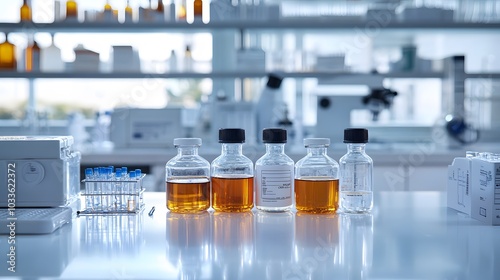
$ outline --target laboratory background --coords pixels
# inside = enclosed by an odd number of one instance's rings
[[[500,279],[500,104],[500,0],[45,0],[0,0],[0,222],[1,277],[84,279]],[[285,171],[291,186],[302,175],[321,177],[307,172],[307,156],[322,153],[328,160],[320,168],[339,184],[326,214],[302,209],[298,190],[287,186],[289,204],[266,204],[266,182],[264,169]],[[209,179],[198,183],[206,204],[197,202],[202,212],[184,213],[181,205],[168,204],[169,179],[191,169]],[[253,178],[258,178],[248,189],[246,209],[233,214],[222,208],[223,187],[218,194],[210,175]],[[366,180],[369,204],[351,215],[341,193],[347,172],[356,180]],[[362,167],[347,171],[345,157],[358,145],[369,156]],[[246,163],[223,158],[233,145]],[[276,146],[287,159],[262,160]],[[23,214],[12,229],[11,211]],[[194,155],[185,166],[178,157]]]

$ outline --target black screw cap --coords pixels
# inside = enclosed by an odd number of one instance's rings
[[[344,143],[367,143],[368,141],[368,130],[363,128],[349,128],[344,130]]]
[[[263,143],[286,143],[287,141],[287,132],[285,129],[277,128],[266,128],[265,130],[264,128],[262,135],[263,139]]]
[[[219,143],[244,143],[245,141],[245,131],[244,129],[236,128],[227,128],[223,129],[219,129]]]
[[[282,77],[272,73],[268,75],[268,79],[267,86],[268,87],[275,89],[281,88],[280,87],[283,79]]]

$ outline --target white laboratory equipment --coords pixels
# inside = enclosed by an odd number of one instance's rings
[[[9,193],[15,193],[15,207],[53,207],[64,206],[72,204],[77,200],[80,187],[80,152],[73,150],[73,136],[45,136],[41,137],[35,136],[1,136],[0,141],[0,181],[5,183],[4,187],[0,188],[0,207],[9,207]]]
[[[255,112],[257,119],[257,131],[261,131],[266,128],[272,127],[276,127],[278,124],[278,116],[276,116],[276,106],[279,104],[283,97],[280,87],[283,79],[281,76],[274,74],[270,74],[265,88],[263,90],[256,104]]]
[[[315,133],[315,137],[326,138],[330,138],[334,144],[343,141],[343,130],[347,127],[351,127],[351,115],[352,111],[362,109],[370,111],[375,122],[381,111],[390,107],[393,99],[398,93],[383,87],[383,77],[375,76],[370,76],[363,80],[361,84],[359,79],[355,79],[346,76],[320,85],[314,90],[312,94],[317,96],[317,121]]]
[[[219,132],[219,128],[234,127],[245,129],[246,140],[245,140],[248,145],[255,145],[257,138],[257,133],[255,113],[255,108],[254,104],[250,102],[228,101],[215,101],[211,106],[211,111],[210,116],[211,122],[211,139],[218,139]]]
[[[171,146],[172,141],[176,138],[183,136],[182,117],[182,108],[147,109],[131,108],[122,108],[114,110],[111,116],[111,122],[110,137],[116,148],[167,148]]]

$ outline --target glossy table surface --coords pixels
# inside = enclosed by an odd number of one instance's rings
[[[292,212],[275,214],[253,212],[237,214],[229,213],[174,214],[165,211],[165,193],[145,193],[145,211],[137,215],[109,216],[80,216],[50,235],[30,236],[16,236],[16,273],[9,272],[5,261],[8,251],[7,236],[0,236],[0,249],[4,259],[0,273],[0,277],[83,279],[500,279],[500,227],[488,226],[446,207],[446,195],[438,192],[381,192],[375,194],[375,207],[371,215],[309,215]],[[156,210],[152,216],[147,215],[153,205]]]

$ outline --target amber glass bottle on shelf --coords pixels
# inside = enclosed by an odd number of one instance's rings
[[[112,11],[112,7],[109,2],[109,0],[107,0],[105,5],[104,8],[105,11]]]
[[[194,7],[193,11],[195,19],[196,18],[200,18],[202,17],[203,5],[202,0],[194,0]]]
[[[128,14],[132,15],[133,14],[133,10],[131,6],[130,5],[130,0],[127,0],[127,3],[125,9],[125,13]]]
[[[74,0],[68,0],[66,3],[66,19],[78,19],[78,9],[77,2]]]
[[[9,42],[8,39],[8,33],[6,33],[5,36],[5,40],[4,42],[0,44],[0,70],[16,70],[17,68],[17,62],[15,54],[16,54],[16,49],[15,45]]]
[[[34,41],[27,46],[25,53],[25,71],[28,72],[35,71],[39,71],[40,61],[40,49],[37,43],[33,40]]]
[[[132,22],[133,18],[133,10],[131,6],[130,5],[130,0],[127,0],[127,4],[125,8],[125,22]]]
[[[165,9],[164,10],[164,5],[162,0],[158,0],[157,8],[156,11],[163,14]]]
[[[32,13],[31,8],[28,2],[28,0],[23,0],[23,4],[20,9],[20,21],[23,22],[28,22],[32,21]]]

